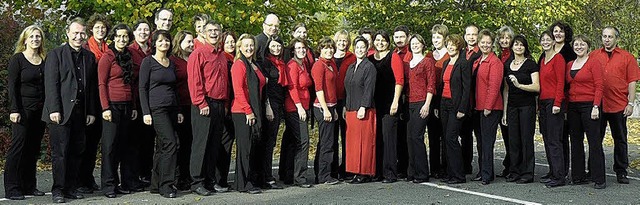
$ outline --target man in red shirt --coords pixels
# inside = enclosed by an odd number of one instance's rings
[[[401,179],[405,178],[409,181],[413,181],[413,176],[406,175],[414,171],[407,171],[413,169],[409,165],[409,156],[407,144],[407,119],[409,107],[407,90],[409,81],[405,81],[403,88],[404,88],[400,104],[398,127],[397,155],[398,161],[398,178]],[[393,64],[402,65],[405,75],[408,77],[409,69],[404,62],[409,62],[411,58],[411,54],[408,50],[409,31],[408,27],[404,25],[400,25],[394,29],[393,40],[396,47],[393,52],[393,55],[397,55],[399,58],[392,58],[392,65]],[[400,62],[393,62],[396,59],[402,60]]]
[[[203,29],[205,36],[205,42],[190,55],[187,65],[188,79],[189,90],[192,102],[192,119],[193,138],[190,169],[192,180],[191,190],[195,193],[202,196],[210,195],[214,193],[208,190],[215,188],[215,168],[218,152],[213,150],[220,147],[224,126],[225,113],[229,98],[229,71],[227,67],[227,60],[222,49],[218,47],[219,43],[222,39],[221,32],[221,26],[216,22],[209,20],[205,25]]]
[[[601,65],[604,65],[603,90],[603,108],[601,130],[601,136],[604,138],[607,123],[609,123],[614,143],[614,170],[617,176],[617,181],[622,184],[628,184],[627,172],[627,168],[629,164],[628,156],[626,119],[633,113],[635,97],[635,89],[636,81],[640,79],[638,64],[634,56],[626,51],[617,47],[617,41],[619,37],[619,29],[609,26],[603,29],[601,38],[603,43],[603,48],[595,50],[590,55],[601,61]]]

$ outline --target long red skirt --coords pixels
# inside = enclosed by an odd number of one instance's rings
[[[365,116],[366,117],[361,120],[357,118],[357,111],[347,111],[346,114],[346,171],[351,173],[371,176],[375,175],[376,163],[375,156],[376,158],[376,113],[375,109],[367,109]]]

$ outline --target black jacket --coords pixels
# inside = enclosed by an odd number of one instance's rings
[[[450,83],[451,99],[454,103],[454,107],[458,112],[465,113],[465,115],[469,115],[469,108],[471,85],[471,64],[460,55],[455,63],[454,62],[453,69],[451,74]],[[450,60],[444,61],[444,64],[441,79],[443,78],[447,68]],[[439,87],[443,89],[444,84],[442,80]]]
[[[370,108],[374,107],[374,94],[377,76],[377,72],[373,63],[368,60],[368,58],[364,58],[362,62],[358,66],[355,73],[354,71],[356,63],[351,64],[348,68],[346,72],[346,76],[344,82],[346,94],[346,101],[345,108],[349,111],[357,111],[361,107]]]

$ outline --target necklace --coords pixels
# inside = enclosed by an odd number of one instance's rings
[[[519,60],[514,59],[513,62],[514,65],[519,65],[523,64],[526,60],[527,59]]]

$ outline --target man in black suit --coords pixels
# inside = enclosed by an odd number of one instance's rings
[[[280,23],[279,18],[274,14],[269,14],[265,17],[265,21],[263,23],[263,32],[257,35],[256,36],[256,53],[257,61],[260,62],[262,61],[266,52],[268,52],[268,45],[266,45],[269,38],[277,35],[279,31],[279,27]]]
[[[98,93],[97,86],[97,65],[94,55],[88,50],[82,48],[82,44],[87,36],[85,23],[82,18],[73,18],[66,28],[68,43],[54,49],[48,53],[45,65],[45,101],[42,118],[48,124],[50,136],[50,144],[52,152],[53,177],[52,196],[54,203],[65,203],[65,198],[78,199],[85,197],[76,190],[77,186],[78,170],[82,154],[85,148],[85,127],[92,124],[95,120],[95,114],[99,108],[97,106]]]
[[[460,130],[460,134],[462,146],[462,151],[464,171],[467,175],[472,173],[473,149],[473,134],[479,140],[480,133],[480,113],[475,110],[475,88],[476,70],[475,68],[471,68],[470,96],[469,112],[462,124],[462,129]],[[470,24],[465,27],[464,39],[467,45],[460,53],[460,58],[467,60],[471,67],[476,60],[482,56],[478,46],[478,37],[479,29],[475,24]],[[481,145],[480,140],[477,141],[477,153],[480,153]],[[479,172],[472,180],[476,181],[480,180]],[[478,157],[478,168],[480,164],[480,157]]]

